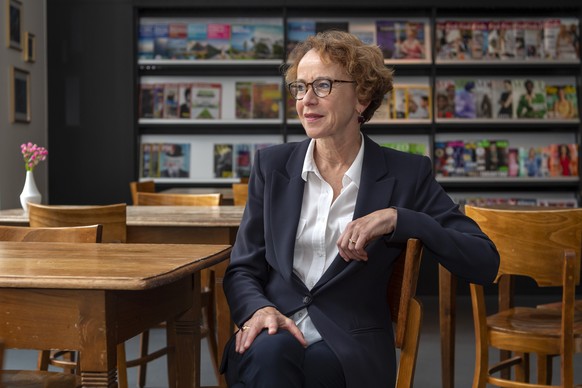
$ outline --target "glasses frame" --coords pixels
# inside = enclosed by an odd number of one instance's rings
[[[309,85],[316,96],[320,98],[324,98],[330,95],[332,91],[334,83],[356,83],[356,81],[340,80],[325,78],[318,78],[313,81],[309,83],[306,83],[302,81],[296,81],[290,82],[287,86],[289,91],[291,95],[295,100],[299,101],[305,98],[305,96],[309,90]],[[324,96],[320,96],[316,90],[313,86],[313,84],[320,81],[329,81],[330,85],[329,92]],[[292,91],[291,86],[298,83],[302,83],[306,85],[305,95],[299,99]]]

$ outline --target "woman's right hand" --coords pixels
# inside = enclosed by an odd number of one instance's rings
[[[262,330],[267,329],[270,335],[277,333],[279,329],[288,330],[305,348],[307,344],[302,333],[292,320],[281,313],[273,307],[265,307],[256,311],[252,316],[242,327],[236,334],[236,352],[242,354],[249,348],[256,337]]]

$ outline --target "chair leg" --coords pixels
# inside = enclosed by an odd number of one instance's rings
[[[125,343],[117,344],[117,358],[118,380],[118,388],[128,388],[127,368],[126,363],[126,356]]]
[[[530,358],[529,353],[521,353],[515,354],[521,358],[521,362],[516,365],[515,372],[515,377],[516,381],[523,382],[529,382]]]
[[[37,364],[38,366],[38,370],[45,371],[49,370],[48,369],[50,357],[50,351],[48,350],[42,350],[40,351],[39,351]]]
[[[175,387],[177,381],[175,349],[176,349],[176,332],[175,324],[169,320],[166,324],[166,338],[168,351],[167,352],[167,365],[168,381],[169,387]]]
[[[140,357],[145,357],[148,355],[149,343],[149,330],[145,330],[140,336]],[[146,384],[147,366],[147,361],[140,364],[138,368],[138,384],[140,388],[144,388]]]
[[[538,384],[543,385],[543,384],[547,385],[551,385],[552,373],[552,356],[544,354],[537,354],[537,380]]]
[[[218,381],[220,376],[219,369],[218,351],[217,336],[217,331],[214,316],[214,298],[211,298],[207,311],[205,319],[207,327],[207,333],[206,337],[208,342],[209,351],[211,360],[216,378]]]

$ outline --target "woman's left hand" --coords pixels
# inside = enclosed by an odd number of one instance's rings
[[[379,237],[393,232],[395,228],[397,219],[397,211],[393,207],[376,211],[365,216],[354,220],[348,223],[345,229],[338,239],[337,244],[340,256],[346,261],[354,260],[363,261],[367,261],[368,257],[365,248],[369,242]]]

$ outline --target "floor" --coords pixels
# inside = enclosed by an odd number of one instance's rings
[[[440,345],[438,315],[438,299],[433,296],[420,296],[423,306],[424,315],[415,380],[415,388],[436,388],[441,387],[440,358]],[[460,388],[471,387],[474,365],[474,339],[470,301],[467,296],[458,296],[457,303],[456,360],[455,367],[455,387]],[[7,350],[5,365],[5,369],[16,369],[35,368],[36,358],[36,352],[27,350]],[[167,387],[165,357],[151,363],[148,369],[146,388],[158,388]],[[202,374],[201,379],[202,385],[216,385],[216,380],[208,356],[206,342],[202,343]],[[582,355],[578,354],[575,358],[575,381],[582,382]],[[153,344],[162,344],[166,339],[162,330],[154,330],[151,340]],[[129,387],[137,387],[137,371],[135,367],[128,371]],[[137,339],[132,339],[127,345],[127,351],[130,356],[137,353]],[[559,360],[556,358],[555,371],[559,371]]]

